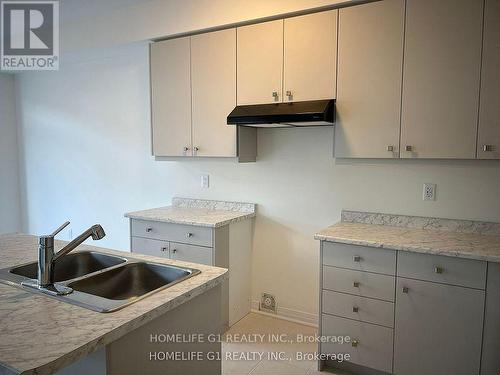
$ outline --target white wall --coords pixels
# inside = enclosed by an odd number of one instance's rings
[[[238,164],[231,160],[156,161],[150,155],[148,65],[146,43],[137,43],[100,51],[86,51],[66,56],[60,72],[22,74],[16,79],[20,111],[21,173],[23,192],[24,230],[31,233],[49,232],[65,220],[70,218],[75,233],[96,222],[103,224],[108,234],[99,244],[127,250],[129,243],[128,221],[122,215],[127,211],[167,205],[174,195],[193,197],[255,202],[260,205],[255,227],[253,254],[253,294],[255,299],[264,291],[276,294],[279,306],[312,314],[317,313],[318,262],[318,243],[312,239],[314,232],[338,221],[342,208],[419,215],[500,221],[498,194],[500,190],[500,163],[484,161],[376,161],[372,160],[344,161],[332,159],[333,129],[281,129],[259,130],[259,159],[257,163]],[[421,193],[423,182],[437,182],[437,202],[422,202]],[[199,175],[209,172],[211,188],[200,189]]]
[[[21,226],[19,199],[18,153],[16,123],[15,93],[14,88],[14,76],[9,74],[0,73],[0,233],[15,232],[20,230]]]

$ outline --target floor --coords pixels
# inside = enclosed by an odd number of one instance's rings
[[[222,375],[324,375],[328,373],[317,371],[317,361],[313,359],[300,358],[301,353],[315,354],[317,347],[317,343],[298,343],[301,334],[305,337],[314,337],[317,333],[317,329],[307,326],[256,313],[250,313],[226,332],[223,344],[223,352]]]

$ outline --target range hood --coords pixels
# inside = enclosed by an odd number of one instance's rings
[[[332,126],[335,120],[335,98],[328,100],[322,100],[282,103],[270,104],[248,105],[236,106],[232,112],[227,116],[227,124],[254,127],[294,127],[317,126]]]

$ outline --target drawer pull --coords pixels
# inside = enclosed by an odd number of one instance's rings
[[[172,248],[172,253],[174,253],[174,255],[177,251],[178,250],[174,248],[173,250]]]
[[[355,262],[359,262],[361,261],[361,257],[357,255],[355,256],[353,256],[353,261]]]
[[[445,270],[441,267],[438,266],[434,267],[434,272],[437,274],[442,274],[444,271]]]
[[[358,313],[359,311],[359,307],[355,306],[352,308],[352,310],[354,313]]]
[[[164,252],[168,249],[166,247],[162,247],[161,250],[163,252]]]
[[[403,293],[407,294],[409,292],[409,288],[407,287],[403,287],[402,290]]]
[[[360,287],[360,283],[356,281],[354,282],[353,283],[353,287],[359,288]]]
[[[146,229],[146,233],[147,232],[149,233],[153,231],[153,228],[151,227],[147,227]]]
[[[357,347],[359,345],[359,341],[357,340],[353,340],[351,343],[352,347]]]
[[[189,232],[188,234],[187,232],[187,237],[189,238],[193,237],[193,233]]]

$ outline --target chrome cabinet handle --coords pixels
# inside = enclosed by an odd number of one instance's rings
[[[192,149],[196,152],[199,151],[199,147],[195,147]]]
[[[189,238],[193,237],[193,233],[189,233],[191,232],[187,233],[186,237],[187,236]]]
[[[278,100],[279,96],[277,91],[273,91],[272,93],[272,97],[276,100]]]
[[[406,151],[409,152],[413,151],[413,146],[409,145],[406,145],[405,148]]]
[[[177,251],[177,249],[172,249],[172,253],[174,253],[174,255]]]
[[[359,340],[356,340],[356,339],[351,342],[352,347],[357,347],[359,344]]]
[[[358,288],[360,285],[360,283],[356,281],[353,282],[353,287],[354,287]]]
[[[163,252],[164,252],[168,249],[166,247],[162,247],[161,250]]]
[[[358,313],[359,311],[359,307],[355,306],[352,308],[353,313]]]
[[[488,144],[484,144],[482,148],[483,152],[492,152],[494,149],[493,145]]]
[[[394,152],[394,146],[390,145],[387,146],[387,151],[390,152]]]
[[[361,261],[361,257],[357,255],[353,256],[353,261],[355,262],[359,262]]]
[[[409,292],[409,288],[407,287],[403,287],[402,290],[403,293],[407,294]]]
[[[288,90],[287,92],[286,90],[286,95],[290,101],[291,100],[293,99],[293,95],[292,91]]]
[[[184,148],[183,146],[183,151],[185,152],[189,151],[189,147],[185,146]]]
[[[437,266],[434,267],[434,272],[437,274],[442,274],[444,271],[445,270],[441,267]]]
[[[147,232],[149,233],[153,231],[153,228],[151,227],[147,227],[146,229],[146,233]]]

